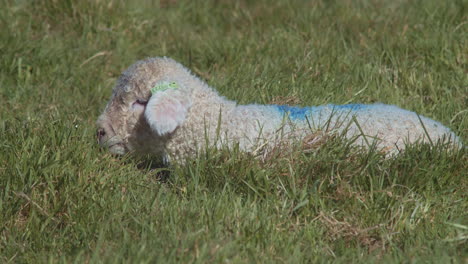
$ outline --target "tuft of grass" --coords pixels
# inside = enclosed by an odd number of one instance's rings
[[[452,1],[285,1],[116,1],[23,1],[3,0],[0,12],[0,212],[0,263],[133,262],[137,263],[212,262],[279,262],[283,263],[320,262],[408,262],[463,263],[468,260],[467,148],[453,151],[441,145],[413,144],[395,158],[387,158],[374,150],[358,150],[338,136],[317,143],[312,136],[307,142],[261,160],[234,149],[209,149],[184,165],[159,170],[154,159],[116,158],[97,148],[94,137],[94,122],[111,93],[111,89],[120,72],[138,59],[154,56],[170,56],[187,66],[229,98],[245,103],[278,103],[316,105],[328,103],[379,102],[394,104],[440,121],[455,131],[465,143],[467,139],[468,39],[467,17],[468,3],[462,0]]]

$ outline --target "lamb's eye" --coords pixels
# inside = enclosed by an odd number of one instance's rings
[[[147,101],[139,99],[135,101],[132,105],[132,109],[135,110],[140,110],[138,111],[144,110],[147,104]]]
[[[147,101],[140,99],[138,99],[134,102],[141,105],[146,105],[147,103]]]

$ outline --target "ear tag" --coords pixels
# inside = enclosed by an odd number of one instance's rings
[[[170,82],[162,81],[164,82],[160,82],[154,86],[151,90],[152,95],[153,94],[171,89],[178,89],[179,87],[177,83],[175,82]]]

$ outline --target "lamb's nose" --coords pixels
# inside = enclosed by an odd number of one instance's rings
[[[98,129],[96,134],[97,136],[98,142],[102,141],[101,140],[106,134],[105,130],[103,128],[99,128],[101,129]]]

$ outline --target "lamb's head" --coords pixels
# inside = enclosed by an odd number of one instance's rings
[[[128,152],[133,152],[143,154],[151,154],[164,155],[164,149],[167,142],[175,131],[184,123],[191,105],[191,82],[192,75],[182,66],[169,58],[152,58],[137,62],[126,70],[119,78],[114,89],[110,100],[97,122],[98,127],[97,134],[98,142],[101,146],[106,147],[114,154],[124,154]]]

